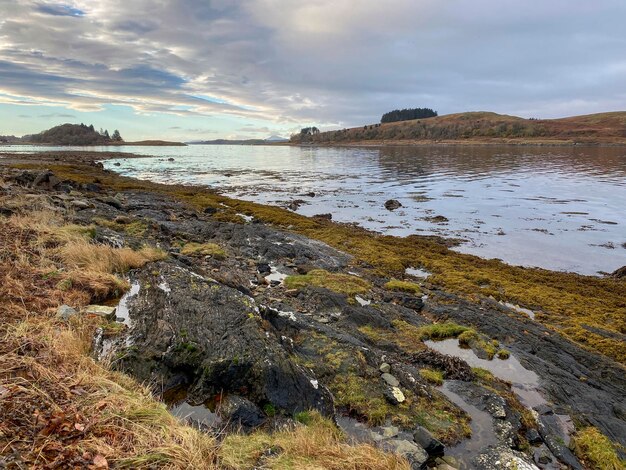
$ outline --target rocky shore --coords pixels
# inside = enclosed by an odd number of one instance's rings
[[[295,422],[307,423],[313,410],[331,418],[353,441],[372,444],[406,458],[412,468],[530,468],[594,468],[576,439],[592,426],[617,444],[626,445],[626,376],[624,366],[604,355],[590,351],[544,324],[485,295],[466,296],[449,290],[426,277],[404,274],[388,275],[388,271],[320,241],[245,213],[223,214],[229,203],[203,205],[119,178],[102,170],[95,161],[104,155],[83,155],[80,160],[61,154],[50,154],[41,162],[13,157],[0,159],[1,194],[0,217],[11,217],[21,211],[6,201],[35,194],[43,197],[74,224],[89,228],[92,244],[139,249],[147,245],[161,249],[167,256],[127,273],[130,290],[119,299],[103,299],[109,308],[93,339],[93,357],[147,384],[179,416],[215,436],[261,429],[275,433]],[[70,158],[80,177],[71,177],[53,166]],[[269,445],[252,465],[260,465],[282,450]],[[69,304],[59,309],[59,316],[82,315],[81,309]],[[454,354],[455,348],[462,348],[467,357]]]

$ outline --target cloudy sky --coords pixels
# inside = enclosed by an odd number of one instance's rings
[[[313,0],[72,0],[62,1],[0,0],[0,134],[29,134],[63,122],[83,122],[110,129],[118,128],[126,139],[158,138],[182,140],[287,135],[308,124],[327,129],[377,122],[383,112],[400,107],[430,106],[443,114],[472,110],[487,110],[524,116],[545,118],[626,109],[626,0]]]

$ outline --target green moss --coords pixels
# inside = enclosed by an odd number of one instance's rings
[[[117,222],[101,218],[95,218],[94,221],[97,225],[103,226],[119,232],[123,232],[131,236],[139,238],[144,236],[148,228],[148,226],[145,222],[141,221],[132,221],[128,223]],[[94,234],[95,237],[95,231]]]
[[[294,419],[298,422],[305,425],[309,425],[313,421],[313,417],[310,411],[303,411],[299,412],[294,415]]]
[[[435,385],[442,385],[444,380],[442,371],[432,369],[428,368],[424,368],[419,370],[420,376],[426,380],[426,381]]]
[[[498,342],[493,341],[484,339],[479,333],[472,329],[468,329],[461,334],[458,338],[460,346],[469,347],[476,349],[479,349],[485,352],[488,358],[488,359],[492,359],[496,355]]]
[[[447,322],[443,323],[436,323],[418,328],[421,333],[421,338],[424,339],[441,340],[456,337],[469,331],[469,328],[452,322]]]
[[[188,242],[190,243],[185,244],[181,250],[181,254],[186,255],[209,256],[218,259],[226,259],[226,253],[223,248],[218,245],[214,243],[203,243],[203,244],[192,242]]]
[[[265,414],[269,417],[271,417],[275,416],[277,412],[276,408],[273,404],[269,403],[268,403],[263,406],[263,410]]]
[[[421,289],[419,285],[415,283],[401,280],[393,279],[386,283],[384,287],[389,290],[404,292],[413,294],[417,295],[421,295]]]
[[[351,296],[368,292],[372,285],[366,280],[359,277],[340,273],[333,273],[319,269],[311,271],[305,275],[299,275],[289,276],[283,281],[286,287],[292,289],[302,288],[309,285],[328,289],[333,291]]]
[[[392,343],[402,348],[405,352],[412,353],[418,352],[424,350],[425,346],[422,341],[424,336],[420,328],[414,326],[402,320],[392,320],[393,329],[385,328],[376,328],[366,325],[358,328],[358,330],[375,343],[387,342]]]
[[[600,470],[622,470],[626,469],[626,461],[619,457],[617,451],[617,446],[614,444],[595,427],[588,427],[578,431],[573,437],[573,447],[574,451],[578,457],[587,467]]]
[[[472,368],[472,370],[474,374],[479,381],[490,382],[494,381],[495,377],[491,372],[486,369],[478,367],[474,367],[476,368]]]
[[[500,349],[497,353],[497,357],[504,360],[509,358],[510,356],[510,352],[504,349]]]

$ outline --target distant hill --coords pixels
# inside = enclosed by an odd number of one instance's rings
[[[111,137],[107,131],[97,132],[92,125],[88,126],[84,124],[72,124],[66,123],[52,128],[35,135],[24,136],[21,141],[25,142],[39,144],[66,145],[107,145],[113,142],[124,142],[119,133],[116,130]]]
[[[402,145],[434,142],[505,143],[605,143],[626,144],[626,112],[614,112],[571,117],[558,119],[528,119],[489,112],[468,112],[414,120],[367,125],[361,127],[331,131],[310,135],[295,134],[291,138],[289,142],[299,144],[335,144]]]
[[[267,142],[286,142],[290,140],[288,139],[280,136],[274,135],[273,135],[264,140]]]

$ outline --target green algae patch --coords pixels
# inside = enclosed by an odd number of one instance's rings
[[[181,250],[180,253],[184,255],[199,256],[210,256],[217,259],[225,259],[227,255],[224,249],[218,245],[214,243],[201,243],[189,242],[184,245]]]
[[[573,438],[573,449],[578,458],[588,467],[600,470],[622,470],[626,469],[626,460],[621,459],[618,455],[617,446],[613,443],[595,427],[588,427],[577,431]]]
[[[356,276],[339,273],[333,273],[320,269],[315,269],[304,275],[298,275],[288,276],[284,281],[285,286],[290,289],[300,289],[308,286],[312,286],[325,288],[335,292],[351,296],[368,292],[371,288],[371,284],[366,280]]]
[[[410,293],[410,294],[421,295],[422,292],[420,286],[417,284],[412,282],[393,279],[386,283],[384,287],[389,290]]]
[[[402,275],[407,267],[420,266],[432,273],[429,282],[433,285],[475,301],[492,296],[497,300],[525,305],[537,312],[536,320],[559,332],[588,350],[600,353],[626,365],[626,349],[615,334],[626,334],[626,301],[624,295],[625,284],[623,280],[582,275],[508,265],[496,259],[484,259],[450,250],[446,241],[435,237],[413,236],[405,237],[383,236],[354,226],[306,217],[278,207],[231,199],[217,194],[208,189],[146,182],[109,173],[92,166],[44,162],[12,165],[19,168],[41,169],[48,168],[61,178],[86,183],[96,182],[117,191],[144,191],[165,194],[187,203],[199,210],[211,207],[217,211],[212,217],[237,223],[244,223],[238,213],[249,215],[262,222],[269,223],[326,243],[353,256],[354,262],[369,266],[374,273],[390,278]]]
[[[429,368],[423,368],[419,370],[419,372],[421,377],[425,380],[430,383],[438,386],[443,384],[444,379],[442,371]]]
[[[468,347],[477,350],[483,350],[489,360],[493,359],[498,352],[497,346],[500,344],[496,341],[489,341],[483,338],[478,332],[473,329],[468,329],[458,336],[459,346]],[[505,353],[508,354],[508,351],[501,350]],[[507,356],[502,358],[505,359]]]
[[[419,328],[422,340],[432,339],[433,340],[440,340],[457,337],[471,330],[467,327],[451,322],[446,322],[444,323],[436,323]]]

